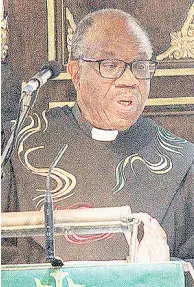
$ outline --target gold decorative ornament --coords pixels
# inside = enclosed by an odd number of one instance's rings
[[[8,15],[5,11],[4,9],[4,5],[2,4],[1,27],[1,63],[5,63],[4,64],[7,62],[8,52]]]
[[[71,49],[72,41],[72,37],[74,30],[75,32],[76,26],[76,25],[72,14],[69,9],[70,8],[66,8],[66,13],[67,29],[67,42],[68,56],[69,54],[68,59],[69,62],[70,60]]]
[[[157,60],[159,61],[167,59],[173,60],[174,59],[178,60],[181,59],[194,59],[194,3],[193,3],[190,8],[188,15],[185,22],[184,23],[182,28],[181,31],[171,33],[171,46],[163,53],[157,56]]]

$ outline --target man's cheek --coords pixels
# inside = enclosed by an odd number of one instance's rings
[[[144,85],[143,93],[145,98],[147,98],[149,94],[150,90],[150,82],[151,81],[147,82],[145,86]]]

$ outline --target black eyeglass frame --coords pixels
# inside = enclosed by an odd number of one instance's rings
[[[81,60],[85,62],[94,62],[98,63],[99,71],[99,75],[100,73],[101,77],[108,79],[118,79],[123,75],[127,68],[128,67],[129,67],[132,74],[134,75],[133,72],[132,68],[134,63],[137,62],[150,62],[155,65],[154,67],[154,71],[150,76],[149,78],[139,78],[135,76],[134,77],[139,80],[148,80],[152,79],[155,73],[158,63],[157,61],[153,60],[136,60],[130,63],[128,63],[122,60],[116,59],[102,59],[98,60],[92,59],[82,58]],[[120,76],[116,78],[111,78],[102,76],[100,68],[102,62],[106,60],[114,60],[119,61],[124,63],[125,65],[121,72]]]

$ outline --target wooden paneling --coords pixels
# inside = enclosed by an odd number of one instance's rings
[[[148,32],[154,47],[154,53],[159,54],[167,48],[170,42],[170,34],[172,31],[176,31],[180,30],[185,19],[188,13],[189,8],[193,1],[185,0],[170,0],[158,1],[152,0],[148,1],[144,0],[133,0],[129,1],[117,0],[106,1],[86,0],[73,1],[69,0],[62,0],[65,4],[71,11],[74,16],[76,23],[85,15],[89,12],[105,8],[114,8],[121,9],[129,13],[138,19]],[[60,0],[56,0],[57,2],[61,2]]]
[[[16,0],[9,0],[8,6],[9,8],[8,12],[9,18],[9,48],[10,60],[12,64],[14,70],[21,79],[25,81],[29,79],[35,73],[39,70],[42,65],[47,59],[47,22],[46,1],[42,0],[30,1],[24,0],[20,1]]]
[[[62,31],[60,30],[61,14],[61,3],[63,2],[65,6],[69,8],[74,17],[76,23],[86,14],[91,11],[97,10],[103,8],[115,8],[122,9],[130,13],[138,19],[147,30],[152,42],[155,54],[157,55],[166,50],[170,43],[170,33],[174,31],[179,31],[182,27],[183,23],[187,16],[192,1],[187,0],[153,1],[138,0],[128,1],[113,1],[89,1],[83,0],[75,1],[55,0],[55,9],[57,30],[56,28],[57,37],[60,37]],[[20,1],[16,0],[8,0],[9,26],[9,36],[10,58],[14,67],[22,80],[27,80],[42,64],[47,58],[47,13],[46,0],[38,0],[31,2],[27,0]]]

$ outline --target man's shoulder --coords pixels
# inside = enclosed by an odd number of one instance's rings
[[[160,139],[166,142],[169,142],[169,147],[173,148],[173,143],[175,147],[176,146],[182,147],[183,150],[188,150],[188,152],[190,152],[194,154],[194,143],[193,143],[187,139],[176,134],[176,132],[173,132],[161,126],[156,124],[157,132],[158,130],[158,135]]]
[[[28,123],[30,117],[34,118],[36,117],[40,119],[43,118],[47,118],[45,119],[53,121],[55,120],[64,118],[64,119],[69,117],[69,115],[72,115],[72,108],[68,106],[63,106],[65,107],[58,107],[52,108],[48,110],[44,110],[43,112],[39,113],[35,112],[37,111],[32,111],[32,112],[25,120],[23,126],[26,126]],[[15,118],[14,120],[9,120],[2,124],[1,129],[5,132],[11,133],[9,132],[14,129],[16,122]]]
[[[159,125],[154,121],[150,119],[146,119],[146,122],[150,124],[155,131],[155,135],[153,140],[154,144],[154,145],[157,149],[162,150],[163,153],[166,154],[175,162],[177,161],[177,164],[190,166],[194,160],[194,143],[190,142],[190,141],[163,127]]]
[[[149,127],[150,127],[154,130],[155,130],[158,135],[159,138],[170,142],[170,141],[178,144],[179,143],[183,143],[187,146],[189,146],[193,151],[194,147],[194,143],[193,143],[187,139],[178,135],[176,132],[171,131],[171,130],[164,127],[160,125],[156,122],[153,120],[149,118],[143,118],[142,116],[142,122],[145,128],[146,126]]]
[[[151,139],[148,145],[143,148],[140,152],[140,154],[142,157],[150,167],[150,168],[155,175],[160,174],[163,179],[163,185],[165,186],[169,185],[175,189],[179,186],[183,179],[190,169],[193,164],[194,160],[194,144],[186,139],[177,135],[171,131],[163,127],[162,127],[152,120],[145,118],[144,123],[144,127],[149,126],[148,130],[154,131]],[[156,176],[156,181],[160,177]]]
[[[66,105],[62,107],[58,107],[52,108],[47,111],[46,112],[46,117],[51,120],[62,118],[65,118],[72,114],[72,108],[67,105]]]
[[[61,107],[56,107],[48,110],[45,114],[45,118],[48,123],[48,128],[49,126],[48,132],[51,130],[55,129],[59,131],[60,129],[64,130],[64,128],[67,129],[71,129],[71,126],[75,126],[74,125],[75,120],[72,112],[72,108],[68,106],[65,106]]]

